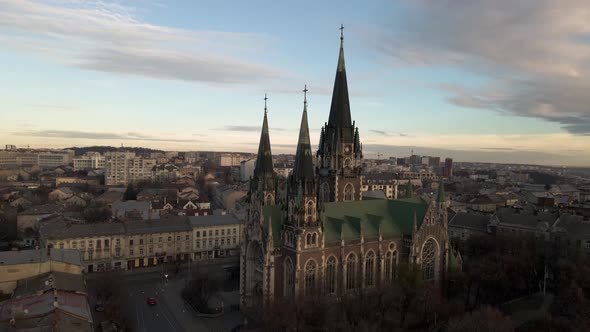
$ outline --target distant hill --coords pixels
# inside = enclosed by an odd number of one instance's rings
[[[74,150],[76,155],[82,155],[88,152],[99,152],[102,154],[106,152],[126,151],[133,152],[137,154],[141,154],[156,153],[165,152],[162,150],[158,150],[140,147],[124,147],[102,146],[91,146],[87,147],[76,147],[66,148],[69,150]]]

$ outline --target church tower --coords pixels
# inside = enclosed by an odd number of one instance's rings
[[[308,90],[304,88],[304,105],[296,153],[294,168],[288,180],[288,187],[287,198],[288,210],[287,219],[289,223],[298,228],[300,228],[317,224],[317,191],[313,160],[309,135],[306,94]]]
[[[318,175],[319,187],[318,198],[323,202],[353,201],[361,200],[361,185],[362,151],[358,130],[351,118],[344,54],[343,45],[343,28],[341,25],[340,50],[331,104],[329,119],[322,129],[319,143],[318,158]]]

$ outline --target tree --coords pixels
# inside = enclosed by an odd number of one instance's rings
[[[189,282],[187,286],[182,290],[182,298],[189,303],[193,308],[202,313],[208,313],[212,312],[208,305],[211,298],[220,288],[219,281],[213,278],[206,271],[200,270],[193,274],[193,278]]]
[[[514,327],[512,321],[506,317],[498,310],[491,307],[485,307],[483,308],[463,315],[463,316],[450,319],[447,325],[447,332],[469,332],[473,331],[484,332],[507,332],[514,331]]]
[[[99,223],[107,221],[112,217],[112,211],[107,207],[103,205],[99,204],[92,204],[83,210],[82,214],[84,219],[87,223]]]

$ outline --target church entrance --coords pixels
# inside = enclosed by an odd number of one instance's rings
[[[263,288],[263,275],[264,257],[262,248],[258,242],[254,241],[248,245],[247,254],[247,276],[246,283],[247,295],[249,299],[248,303],[251,308],[261,308],[262,304]]]

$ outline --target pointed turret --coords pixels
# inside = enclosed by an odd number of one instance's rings
[[[439,185],[439,187],[436,201],[439,203],[444,203],[446,200],[444,189],[444,184],[442,180],[442,178]]]
[[[295,163],[293,171],[293,175],[296,180],[313,180],[314,176],[313,162],[312,158],[307,115],[307,102],[305,96],[304,103],[304,108],[300,128],[300,130],[295,159]],[[303,92],[307,92],[306,88]]]
[[[267,109],[266,102],[267,98],[265,94],[265,103],[263,124],[260,139],[258,153],[255,167],[254,172],[254,176],[258,177],[265,174],[273,174],[273,166],[271,149],[269,133],[267,115]]]
[[[343,128],[347,129],[352,127],[347,81],[343,45],[343,37],[342,32],[343,28],[341,25],[341,37],[340,50],[337,67],[330,111],[328,126],[342,129]],[[342,138],[344,142],[352,143],[352,136],[345,135],[349,132],[345,130],[342,133],[344,134]]]

